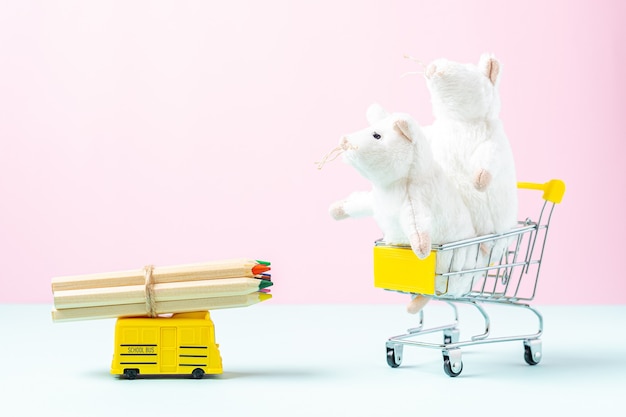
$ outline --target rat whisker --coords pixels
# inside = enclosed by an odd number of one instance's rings
[[[425,63],[418,59],[412,56],[405,54],[404,53],[404,58],[407,59],[411,60],[418,63],[420,65],[424,68],[428,67],[427,66]]]
[[[314,163],[318,166],[318,170],[322,169],[324,165],[335,160],[340,157],[342,153],[348,150],[355,150],[359,148],[355,145],[345,143],[336,147],[330,151],[323,157],[321,161]]]
[[[404,78],[405,76],[412,75],[424,75],[425,73],[425,71],[415,71],[411,72],[406,72],[400,76],[400,78]]]
[[[341,146],[337,146],[337,147],[328,152],[322,159],[321,161],[315,163],[317,166],[317,170],[321,170],[325,164],[333,161],[339,157],[346,149],[345,149]]]

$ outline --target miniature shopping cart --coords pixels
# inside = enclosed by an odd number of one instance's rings
[[[487,235],[441,245],[434,245],[430,257],[420,261],[407,246],[390,246],[377,241],[374,248],[374,274],[376,287],[411,294],[421,294],[432,299],[442,301],[451,307],[454,318],[449,324],[428,328],[424,327],[424,309],[419,312],[419,325],[403,334],[389,338],[386,343],[387,363],[393,368],[400,366],[403,356],[403,346],[412,346],[442,350],[444,371],[448,376],[457,377],[463,370],[461,348],[470,345],[512,341],[523,341],[525,361],[530,365],[538,365],[542,356],[541,336],[543,331],[543,319],[540,313],[528,304],[535,295],[550,221],[555,205],[561,202],[565,189],[564,181],[552,180],[544,184],[518,183],[518,189],[543,190],[543,201],[539,206],[537,220],[529,218],[520,222],[517,227],[503,234]],[[488,303],[528,310],[538,321],[537,333],[491,337],[491,319],[483,306]],[[469,305],[477,309],[484,320],[484,331],[465,339],[460,338],[458,303]],[[476,263],[469,269],[450,268],[454,257],[469,249],[476,253]],[[450,295],[449,289],[456,280],[467,280],[467,289],[462,296]],[[443,332],[443,341],[439,343],[424,340],[424,336]],[[446,258],[445,264],[437,261]]]

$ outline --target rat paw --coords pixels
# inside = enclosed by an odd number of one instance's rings
[[[411,302],[407,305],[406,309],[409,314],[415,314],[422,310],[422,309],[428,302],[429,300],[430,299],[421,295],[415,295]]]
[[[491,184],[492,176],[490,172],[484,169],[480,169],[476,174],[474,178],[474,187],[479,191],[483,191],[489,186],[490,182]]]
[[[329,209],[329,212],[332,218],[336,220],[341,220],[345,219],[349,217],[344,208],[344,201],[339,201],[332,204]]]
[[[480,244],[480,251],[481,255],[485,257],[489,255],[490,252],[493,247],[493,244],[490,242],[485,242]]]
[[[429,233],[425,232],[419,232],[410,236],[410,244],[412,249],[416,255],[420,259],[425,259],[430,254],[431,250],[431,241]]]

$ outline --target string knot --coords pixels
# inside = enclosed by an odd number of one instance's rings
[[[145,287],[146,311],[150,317],[157,317],[156,308],[156,302],[154,294],[154,280],[153,275],[154,265],[148,265],[144,267]]]

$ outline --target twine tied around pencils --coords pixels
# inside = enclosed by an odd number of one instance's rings
[[[146,304],[146,310],[150,317],[156,317],[156,302],[154,294],[154,280],[153,275],[154,265],[148,265],[144,267],[145,286]]]

